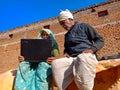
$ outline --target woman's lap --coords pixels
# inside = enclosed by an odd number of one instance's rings
[[[28,63],[30,62],[21,62],[18,69],[15,82],[15,87],[16,89],[14,90],[24,90],[22,89],[26,88],[26,90],[32,90],[30,89],[35,90],[40,90],[38,89],[46,90],[48,89],[49,79],[48,81],[47,76],[51,74],[51,66],[44,62],[37,64],[39,65],[33,64]]]

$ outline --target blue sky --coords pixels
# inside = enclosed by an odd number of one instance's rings
[[[30,24],[37,21],[42,20],[43,20],[54,17],[54,16],[58,16],[58,15],[61,9],[62,10],[69,9],[71,11],[77,10],[82,8],[90,6],[95,4],[99,4],[99,3],[107,1],[108,0],[0,0],[0,32],[5,32],[3,31],[9,30],[13,28],[15,28],[19,26],[24,26],[22,25]]]

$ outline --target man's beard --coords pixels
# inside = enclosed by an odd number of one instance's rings
[[[62,27],[68,31],[72,28],[71,27],[70,25],[65,25]]]

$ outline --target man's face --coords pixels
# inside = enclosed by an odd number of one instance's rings
[[[72,21],[69,19],[65,19],[67,20],[63,20],[59,22],[62,27],[68,31],[69,30],[71,30],[72,25]]]

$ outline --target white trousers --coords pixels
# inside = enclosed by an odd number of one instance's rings
[[[94,85],[94,80],[96,72],[95,72],[97,64],[98,64],[98,62],[95,55],[90,53],[81,53],[83,54],[79,54],[77,57],[73,58],[72,57],[68,58],[67,57],[58,59],[53,61],[52,64],[52,69],[54,78],[57,85],[59,89],[60,90],[65,90],[72,81],[74,80],[76,84],[79,89],[80,90],[92,90]]]

